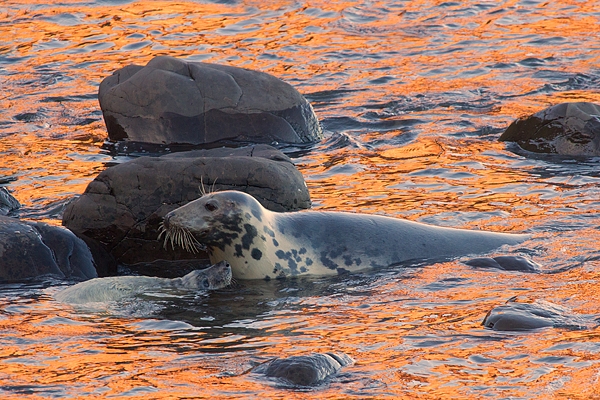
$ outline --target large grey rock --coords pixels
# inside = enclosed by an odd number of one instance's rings
[[[600,156],[600,106],[592,103],[581,102],[563,103],[548,108],[527,117],[521,118],[513,122],[500,137],[500,141],[516,142],[525,150],[541,153],[552,153],[569,156]]]
[[[88,186],[84,194],[67,206],[63,218],[63,224],[76,233],[100,241],[118,262],[132,264],[160,260],[205,259],[205,254],[192,255],[179,248],[164,250],[162,242],[157,241],[159,224],[167,213],[201,196],[202,185],[207,191],[233,189],[247,192],[259,200],[263,206],[274,211],[292,211],[310,207],[310,199],[304,179],[288,157],[278,150],[266,145],[256,145],[244,148],[224,148],[175,153],[159,157],[143,157],[109,168],[98,175]]]
[[[14,281],[45,276],[49,275],[60,278],[92,279],[98,275],[90,251],[84,242],[67,229],[36,222],[27,222],[12,218],[0,216],[0,281]]]
[[[298,91],[288,84],[266,73],[221,65],[183,61],[167,56],[159,56],[151,60],[145,67],[131,65],[118,70],[101,82],[98,96],[110,140],[126,140],[162,144],[202,144],[220,141],[236,141],[256,143],[286,142],[297,143],[317,141],[323,137],[321,128],[310,104]]]

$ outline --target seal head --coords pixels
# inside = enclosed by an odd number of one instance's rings
[[[187,289],[210,290],[216,290],[221,289],[229,285],[232,280],[232,273],[230,265],[225,261],[221,261],[203,270],[195,270],[180,278],[173,279],[173,286],[180,286]]]
[[[222,250],[240,241],[248,244],[256,235],[256,228],[251,223],[261,222],[261,216],[266,210],[252,197],[242,192],[231,191],[208,194],[169,213],[165,216],[162,227],[165,234],[165,244],[168,240],[184,246],[199,248],[203,245],[210,247],[215,247]]]

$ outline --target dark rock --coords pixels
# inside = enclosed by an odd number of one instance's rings
[[[315,386],[323,383],[341,370],[342,367],[355,363],[348,355],[344,354],[327,353],[323,354],[317,353],[313,354],[300,356],[294,356],[283,359],[275,359],[259,366],[253,370],[255,373],[259,373],[271,378],[277,378],[283,385],[302,386]]]
[[[130,264],[121,267],[117,275],[140,275],[162,277],[171,279],[183,276],[194,270],[206,268],[211,265],[210,261],[207,256],[205,259],[170,260],[161,259],[148,262],[143,262],[135,264]],[[169,251],[171,251],[171,247],[169,247]]]
[[[595,322],[573,314],[570,310],[543,300],[532,300],[528,298],[516,296],[508,300],[506,304],[492,309],[486,316],[482,324],[486,327],[498,331],[525,331],[548,327],[572,329],[587,329],[597,324]]]
[[[88,186],[84,194],[67,206],[63,218],[63,224],[77,234],[99,241],[118,262],[128,264],[150,262],[160,259],[172,260],[193,259],[206,259],[206,254],[190,254],[179,248],[164,250],[162,241],[158,241],[158,227],[167,213],[201,196],[202,185],[207,191],[218,190],[239,190],[252,194],[265,208],[275,211],[292,211],[311,207],[307,188],[302,176],[288,157],[279,151],[267,145],[257,145],[238,149],[224,148],[176,153],[158,157],[142,157],[107,169],[97,176]]]
[[[540,272],[540,265],[531,260],[521,256],[498,256],[492,258],[488,257],[476,258],[466,261],[465,264],[476,268],[489,268],[509,271],[532,272]]]
[[[600,156],[600,105],[584,102],[576,102],[574,103],[564,103],[553,106],[527,117],[521,118],[513,122],[500,137],[500,141],[516,142],[524,149],[532,152],[543,153],[551,153],[569,156]]]
[[[0,215],[6,215],[15,210],[17,210],[21,206],[17,199],[13,197],[9,191],[4,187],[0,187]]]
[[[113,256],[109,253],[103,244],[82,234],[75,234],[78,238],[84,241],[91,253],[98,277],[102,277],[113,276],[117,274],[117,263]]]
[[[314,142],[323,138],[322,131],[311,105],[298,91],[288,84],[266,73],[221,65],[183,61],[167,56],[159,56],[151,60],[145,67],[130,65],[115,72],[100,83],[98,98],[110,139],[114,141],[125,140],[162,144],[183,143],[195,145],[224,141],[235,141],[257,143],[285,142],[294,143]]]
[[[67,229],[53,226],[42,223],[19,221],[18,219],[0,216],[0,281],[16,281],[50,275],[60,278],[90,279],[96,277],[97,275],[92,255],[86,244]]]

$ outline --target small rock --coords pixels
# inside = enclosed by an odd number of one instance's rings
[[[18,200],[12,196],[12,194],[4,187],[0,187],[0,215],[6,215],[13,211],[17,209],[21,206]]]
[[[309,354],[311,355],[294,356],[282,359],[278,358],[261,365],[254,369],[254,373],[259,373],[271,378],[275,378],[285,385],[300,386],[315,386],[323,383],[341,370],[342,367],[355,363],[347,354],[323,353]]]
[[[508,300],[506,304],[494,308],[487,314],[482,324],[486,327],[498,331],[525,331],[548,327],[562,328],[578,330],[590,328],[596,324],[595,322],[573,314],[569,309],[560,306],[543,300],[535,300],[525,297],[516,296]]]
[[[521,256],[498,256],[496,257],[486,257],[476,258],[466,261],[465,264],[476,268],[487,268],[498,269],[508,271],[533,272],[534,273],[540,272],[540,265],[531,260]]]
[[[528,151],[540,153],[549,153],[570,156],[600,156],[600,105],[586,102],[575,102],[573,103],[563,103],[548,108],[527,117],[521,118],[513,122],[500,137],[500,141],[516,142],[522,148]]]

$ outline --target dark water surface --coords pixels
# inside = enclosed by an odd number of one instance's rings
[[[183,294],[92,309],[73,309],[51,300],[57,283],[3,285],[0,289],[0,398],[92,398],[115,397],[140,398],[411,398],[592,398],[600,396],[600,330],[543,329],[527,333],[498,333],[480,326],[488,310],[517,295],[550,301],[583,315],[599,315],[600,245],[600,160],[533,156],[496,141],[503,129],[515,118],[564,101],[600,101],[600,8],[596,0],[443,2],[439,1],[225,1],[137,2],[113,0],[48,2],[4,0],[0,5],[0,178],[18,178],[9,185],[23,206],[21,217],[59,224],[63,206],[110,163],[126,160],[101,149],[106,133],[97,101],[98,82],[118,68],[164,54],[255,69],[274,74],[298,88],[312,102],[328,136],[323,142],[307,148],[286,148],[306,178],[315,208],[377,213],[448,226],[534,234],[529,242],[494,253],[530,256],[546,270],[567,269],[557,274],[530,274],[473,269],[458,261],[342,277],[276,282],[244,282],[240,287],[197,296]],[[273,357],[328,351],[345,352],[357,361],[331,382],[307,392],[277,387],[248,372],[252,367]]]

